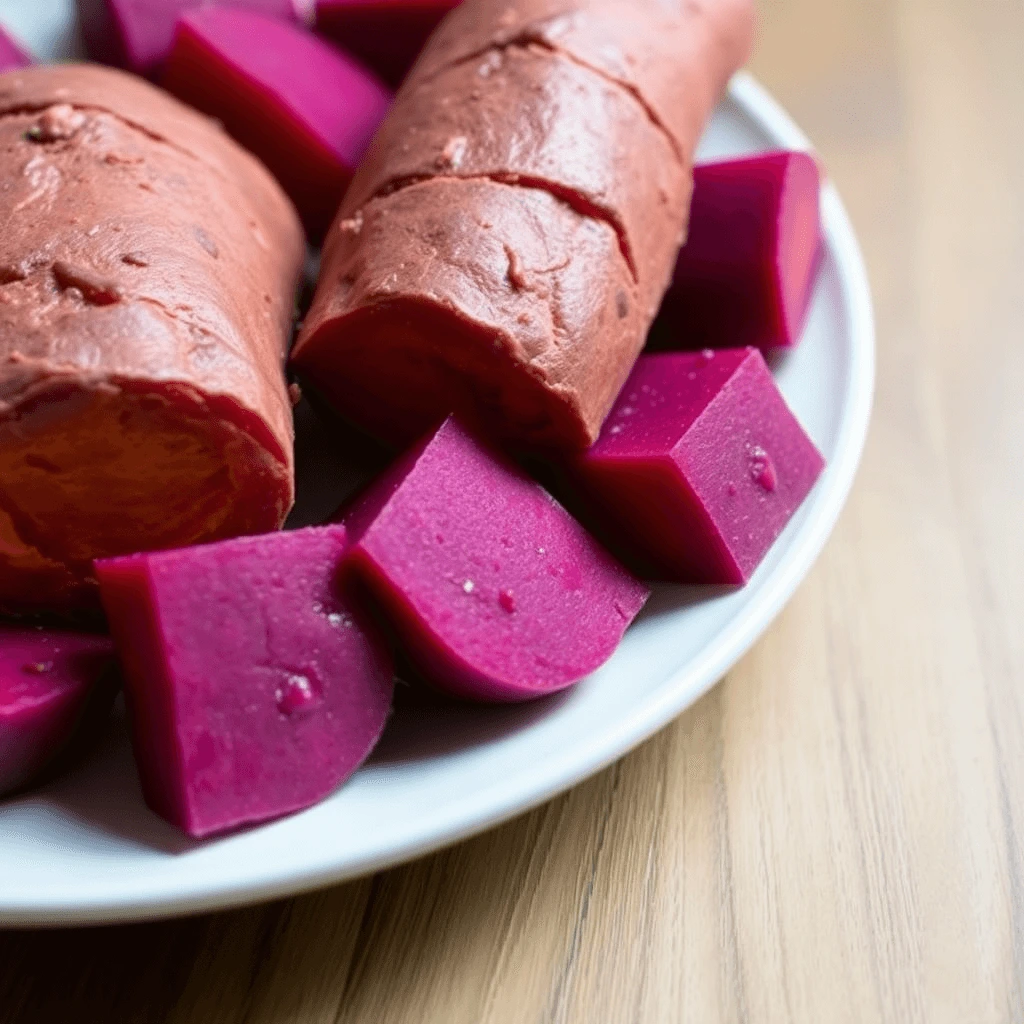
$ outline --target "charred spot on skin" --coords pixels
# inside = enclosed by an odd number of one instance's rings
[[[215,259],[219,259],[219,248],[213,240],[202,227],[196,225],[193,229],[194,236],[201,247],[210,256]]]
[[[60,290],[74,297],[79,297],[88,304],[98,306],[112,305],[121,301],[123,297],[121,290],[117,284],[103,279],[90,270],[75,266],[65,261],[59,260],[53,264],[52,271],[55,282]]]
[[[144,268],[149,266],[149,259],[144,255],[137,252],[132,252],[123,255],[121,258],[122,263],[135,267]]]
[[[83,126],[88,118],[69,104],[56,104],[43,111],[36,122],[25,131],[26,140],[33,143],[44,144],[71,139]]]
[[[624,291],[620,289],[616,295],[616,309],[619,319],[625,319],[629,313],[629,302],[628,297]]]

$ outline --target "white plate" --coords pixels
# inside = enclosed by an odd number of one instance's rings
[[[874,341],[871,299],[859,248],[839,197],[831,185],[824,188],[823,211],[827,250],[802,346],[776,365],[777,380],[798,416],[829,460],[829,468],[749,586],[743,591],[709,595],[694,589],[661,587],[608,666],[567,694],[528,707],[478,710],[403,707],[370,762],[333,797],[305,813],[221,840],[199,844],[186,840],[148,811],[141,799],[122,721],[118,721],[100,750],[73,775],[27,797],[0,806],[0,925],[36,925],[124,921],[221,908],[307,890],[391,866],[474,834],[541,803],[613,762],[691,705],[731,668],[773,620],[808,571],[831,531],[851,486],[867,430],[874,381]],[[809,142],[781,109],[749,76],[739,75],[701,146],[704,158],[782,147],[807,148]],[[41,55],[67,52],[70,3],[59,0],[0,0],[0,13]]]

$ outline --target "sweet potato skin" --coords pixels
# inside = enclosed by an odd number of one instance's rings
[[[601,418],[592,415],[594,403],[610,405],[624,380],[645,317],[637,287],[621,255],[615,234],[607,224],[579,215],[543,190],[520,188],[486,180],[462,181],[443,179],[424,182],[367,205],[358,218],[339,227],[332,236],[320,283],[324,329],[341,331],[337,344],[328,335],[305,350],[298,365],[320,385],[325,399],[396,448],[435,425],[437,407],[455,411],[479,429],[494,435],[507,423],[517,424],[518,438],[540,449],[554,432],[583,446]],[[607,344],[595,349],[590,340],[604,335]],[[405,254],[397,267],[392,258],[398,248]]]
[[[304,250],[297,214],[268,173],[212,123],[139,79],[107,68],[65,65],[0,74],[0,175],[6,196],[0,215],[0,606],[12,610],[96,607],[92,557],[279,527],[293,500],[292,412],[282,369],[292,321],[294,291]],[[175,525],[175,502],[181,503],[183,520]]]
[[[752,21],[750,0],[694,0],[684,3],[561,0],[466,0],[442,23],[407,78],[347,195],[328,239],[320,285],[294,352],[293,366],[359,425],[375,433],[386,420],[388,441],[406,441],[453,409],[513,445],[531,449],[578,450],[591,444],[640,351],[667,286],[685,230],[696,141],[728,78],[749,51]],[[549,247],[567,262],[546,267],[562,277],[541,299],[554,329],[536,346],[536,319],[480,318],[461,285],[453,289],[447,267],[474,262],[465,247],[480,246],[496,221],[513,225],[502,237],[505,260],[482,256],[471,274],[478,294],[508,296],[521,290],[518,267],[540,268],[528,255]],[[387,202],[401,203],[402,193],[440,182],[451,185],[449,219],[476,218],[479,240],[426,223],[445,220],[442,210],[411,212],[387,234],[387,249],[359,254],[353,250],[380,244],[384,234],[372,230],[353,240],[371,210],[378,226]],[[557,217],[540,224],[530,211],[532,190],[543,191],[570,211],[615,233],[620,252],[611,255],[600,237],[567,249]],[[383,395],[399,347],[407,368],[418,362],[423,372],[405,374]],[[463,380],[456,402],[438,382],[440,365]],[[538,401],[494,406],[494,394],[529,390]],[[372,423],[362,416],[358,394],[380,396]],[[433,307],[419,329],[409,318],[410,304]],[[607,317],[603,304],[612,281],[620,313]],[[500,367],[482,354],[487,348],[513,356]],[[507,186],[500,197],[478,191],[481,181]],[[630,288],[618,286],[623,261],[630,277]],[[420,200],[436,202],[440,193],[423,190]],[[474,335],[479,358],[469,355],[469,337]]]

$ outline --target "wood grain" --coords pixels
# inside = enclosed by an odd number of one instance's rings
[[[499,830],[410,866],[319,894],[231,914],[141,927],[0,936],[0,1022],[80,1021],[245,1024],[652,1024],[742,1022],[989,1024],[1024,1021],[1024,136],[1024,3],[1009,0],[764,0],[756,71],[814,138],[847,202],[865,248],[877,304],[880,350],[877,408],[864,468],[836,535],[809,580],[763,642],[710,696],[636,753],[566,796]]]

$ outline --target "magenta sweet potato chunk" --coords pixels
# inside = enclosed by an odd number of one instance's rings
[[[316,29],[332,38],[370,67],[394,88],[398,86],[419,54],[429,36],[446,14],[458,4],[458,0],[318,0],[316,7]]]
[[[667,296],[659,333],[668,346],[684,348],[730,348],[751,345],[764,349],[790,347],[798,343],[812,292],[820,247],[820,170],[812,156],[802,152],[781,152],[696,167],[694,174],[694,189],[688,239],[678,258],[673,284]]]
[[[729,584],[745,583],[809,492],[825,463],[787,406],[758,350],[748,349],[648,355],[639,360],[597,443],[573,464],[574,477],[594,505],[612,547],[649,576],[683,582]]]
[[[393,686],[391,659],[353,609],[337,576],[346,543],[344,527],[332,526],[224,542],[203,547],[112,560],[98,564],[102,596],[125,671],[125,685],[134,746],[146,800],[155,811],[191,835],[203,836],[293,812],[321,800],[352,774],[376,743],[389,713]]]
[[[0,73],[6,71],[28,66],[32,63],[32,59],[20,44],[7,33],[4,29],[0,26]]]
[[[335,214],[354,171],[391,103],[391,93],[373,74],[326,41],[303,28],[248,11],[206,7],[181,17],[163,81],[166,88],[183,100],[220,120],[234,137],[264,161],[297,206],[311,240],[320,241]]]
[[[109,638],[81,633],[43,630],[28,626],[0,626],[0,795],[7,794],[29,783],[63,751],[84,719],[91,703],[101,698],[102,680],[114,664],[113,645]],[[107,686],[106,709],[112,698]]]
[[[376,596],[423,674],[438,689],[460,697],[487,702],[521,701],[565,688],[598,668],[611,656],[650,592],[621,566],[538,484],[469,435],[455,420],[451,419],[397,462],[345,516],[353,540],[347,562]]]
[[[298,21],[307,5],[306,0],[76,0],[82,32],[90,55],[94,60],[124,68],[151,78],[159,73],[171,49],[177,19],[182,14],[195,9],[223,4],[255,11],[284,20]]]

